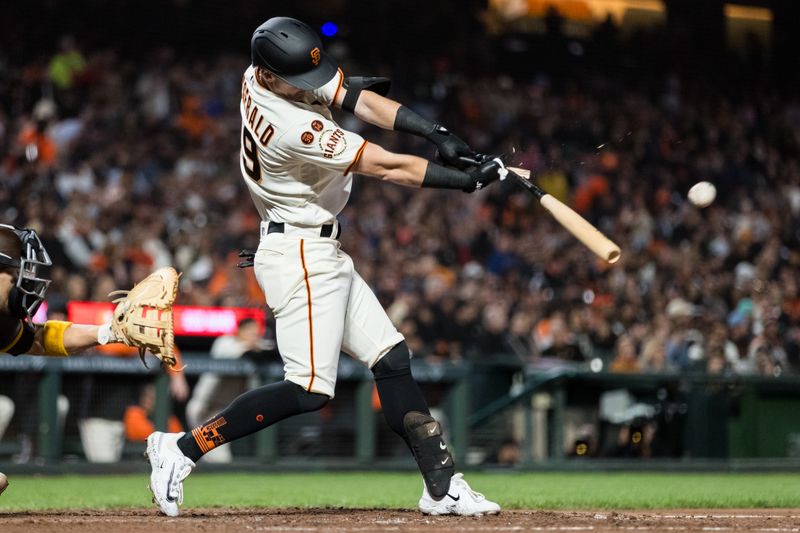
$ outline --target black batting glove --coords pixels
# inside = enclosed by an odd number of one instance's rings
[[[394,130],[413,134],[422,137],[435,144],[438,150],[439,158],[444,164],[461,170],[481,164],[475,157],[475,152],[461,139],[442,126],[435,124],[421,116],[409,108],[401,105],[398,109],[393,126]]]
[[[245,249],[240,251],[239,256],[240,258],[244,258],[244,260],[236,264],[238,268],[246,268],[254,266],[254,260],[256,252],[252,250]]]
[[[505,170],[498,157],[487,160],[478,166],[466,172],[470,175],[472,181],[471,186],[463,189],[466,192],[474,192],[475,190],[482,189],[494,182],[504,177]]]
[[[471,149],[467,143],[441,125],[435,125],[432,131],[426,135],[426,138],[437,146],[438,156],[444,164],[463,170],[463,169],[480,164],[480,161],[476,158],[477,154]]]

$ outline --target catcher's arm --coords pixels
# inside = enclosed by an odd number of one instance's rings
[[[0,319],[0,327],[3,331],[0,335],[0,352],[15,355],[21,354],[51,356],[65,356],[91,348],[101,343],[98,337],[102,338],[101,333],[103,326],[76,324],[61,321],[51,320],[41,324],[32,325],[25,321],[3,315]]]
[[[99,326],[76,324],[65,321],[49,320],[40,325],[33,325],[21,320],[1,317],[0,351],[14,355],[24,353],[33,355],[66,356],[109,342],[121,343],[138,348],[143,361],[145,350],[149,350],[170,368],[177,364],[174,346],[174,332],[172,318],[172,306],[177,293],[178,275],[173,268],[162,268],[152,273],[129,291],[114,291],[118,297],[112,323]]]
[[[39,354],[49,356],[66,356],[83,351],[99,345],[98,332],[102,326],[79,324],[75,324],[68,322],[50,320],[41,325],[35,326],[34,342],[30,354]]]

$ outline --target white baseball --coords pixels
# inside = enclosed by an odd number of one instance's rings
[[[0,494],[2,494],[8,486],[9,484],[8,479],[6,475],[2,473],[0,473]]]
[[[691,203],[698,208],[702,208],[706,207],[712,203],[716,196],[716,189],[714,185],[707,181],[701,181],[692,186],[688,193],[688,197]]]

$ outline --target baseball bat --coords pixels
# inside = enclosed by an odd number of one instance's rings
[[[561,225],[571,233],[594,253],[609,264],[615,263],[619,260],[621,253],[619,246],[612,241],[576,212],[542,189],[530,180],[530,170],[513,167],[506,167],[512,177],[532,194],[538,198],[541,204]]]

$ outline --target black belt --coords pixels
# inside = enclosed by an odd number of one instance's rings
[[[245,259],[236,265],[240,268],[252,267],[254,263],[255,250],[242,250],[238,256]],[[337,238],[341,233],[341,227],[334,236],[334,224],[326,224],[321,226],[320,233],[320,237],[325,238]],[[280,222],[275,222],[269,221],[268,226],[267,233],[285,233],[285,224]]]
[[[285,224],[281,222],[275,222],[269,221],[267,234],[276,233],[284,233],[285,229]],[[329,238],[333,236],[334,230],[334,224],[325,224],[321,226],[320,233],[320,237],[325,238]],[[338,233],[337,235],[332,238],[338,237]]]

